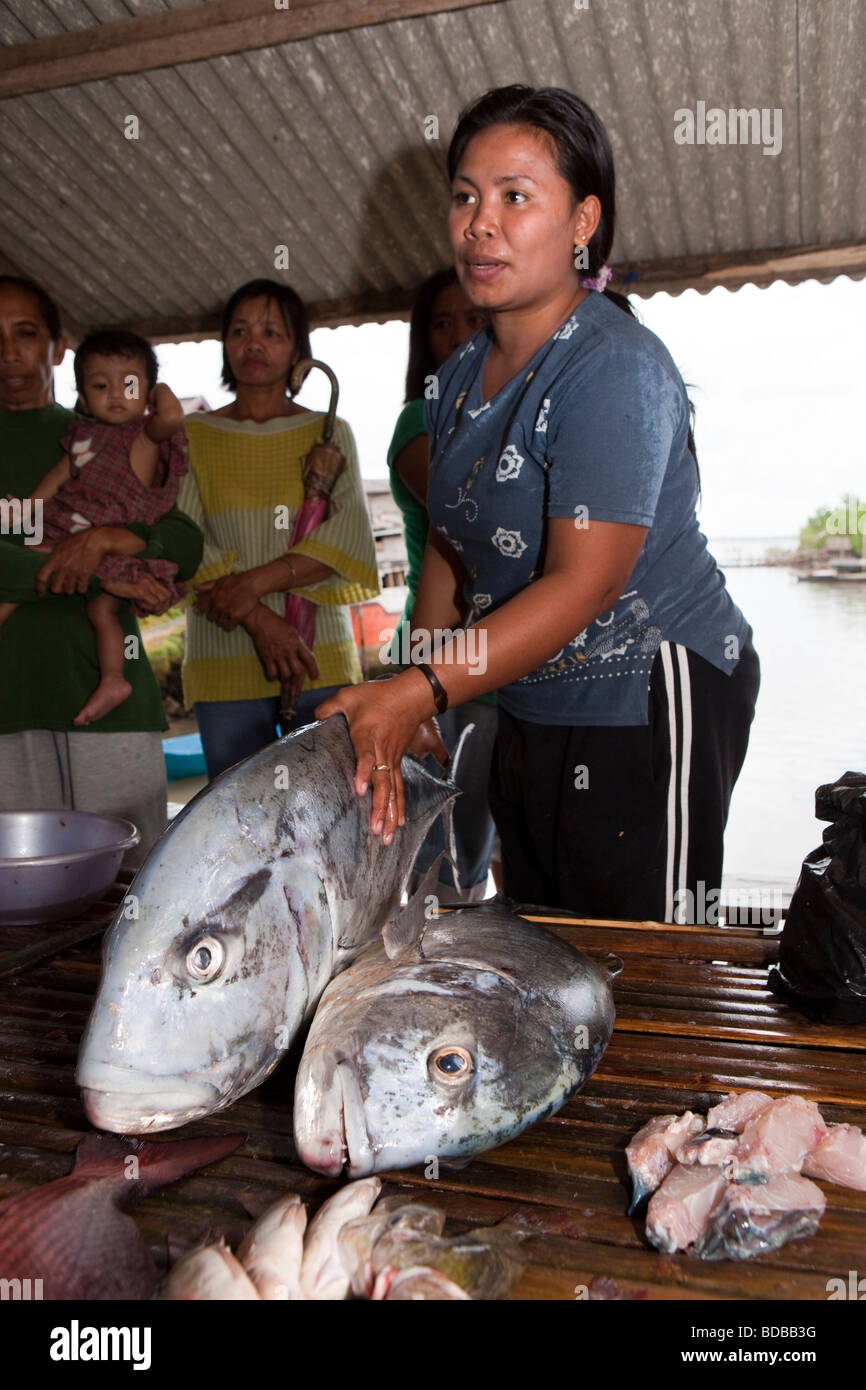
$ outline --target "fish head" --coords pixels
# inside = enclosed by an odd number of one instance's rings
[[[378,945],[330,985],[312,1027],[297,1076],[295,1098],[295,1137],[299,1155],[309,1167],[334,1175],[345,1166],[352,1177],[439,1160],[460,1162],[504,1142],[555,1109],[590,1075],[610,1036],[613,1018],[608,977],[562,942],[543,932],[551,959],[531,958],[535,934],[530,924],[506,925],[511,934],[527,927],[530,940],[511,956],[476,930],[465,940],[455,912],[450,926],[426,931],[418,948],[389,962]]]
[[[95,1127],[126,1134],[171,1129],[223,1108],[262,1080],[282,1057],[307,1011],[311,992],[319,992],[328,978],[312,979],[330,957],[331,925],[328,900],[313,847],[297,834],[282,855],[266,787],[248,775],[241,796],[228,773],[191,803],[155,846],[118,911],[104,941],[102,982],[80,1050],[77,1078],[88,1117]]]

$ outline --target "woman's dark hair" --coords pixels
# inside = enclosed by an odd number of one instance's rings
[[[615,184],[613,154],[605,126],[592,108],[578,96],[564,89],[551,87],[535,89],[519,83],[490,90],[469,104],[461,113],[448,150],[447,165],[449,179],[453,181],[470,139],[482,131],[500,124],[526,125],[546,133],[555,145],[558,171],[569,184],[576,202],[595,194],[601,205],[601,219],[588,245],[588,264],[585,273],[596,277],[607,262],[612,247],[615,225]]]
[[[95,331],[86,335],[76,350],[74,361],[74,376],[79,395],[83,397],[85,368],[89,360],[96,355],[122,359],[139,358],[144,362],[148,391],[156,385],[158,374],[158,363],[153,347],[146,339],[130,331],[109,329]]]
[[[435,374],[437,369],[429,343],[429,332],[434,304],[442,290],[459,283],[454,267],[436,272],[420,286],[415,299],[410,320],[409,355],[405,388],[405,403],[424,397],[427,377]]]
[[[57,342],[63,334],[59,310],[53,299],[48,294],[37,282],[26,277],[11,275],[0,275],[0,289],[11,287],[30,294],[37,303],[40,315],[48,331],[52,342]]]
[[[597,114],[585,101],[565,89],[552,87],[536,89],[519,83],[487,91],[464,108],[449,146],[447,164],[449,179],[453,181],[470,139],[482,131],[500,124],[524,125],[546,132],[555,147],[558,173],[570,184],[576,203],[594,194],[601,204],[601,218],[587,248],[589,264],[583,273],[595,278],[607,262],[612,248],[615,228],[615,180],[612,148],[605,126]],[[626,296],[605,287],[604,296],[637,320],[637,315]],[[690,421],[688,447],[698,468],[692,426],[694,407],[689,400]]]
[[[230,366],[225,346],[227,336],[232,319],[239,305],[246,300],[263,297],[277,305],[286,330],[294,335],[299,360],[312,356],[309,325],[306,309],[298,294],[288,286],[265,278],[259,278],[245,283],[234,292],[224,307],[220,333],[223,349],[222,383],[228,390],[235,390],[237,383]],[[290,396],[296,394],[290,390],[288,376],[286,388]]]

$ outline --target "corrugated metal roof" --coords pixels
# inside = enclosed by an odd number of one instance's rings
[[[632,272],[631,290],[686,287],[866,273],[863,66],[866,4],[851,0],[505,0],[476,7],[360,27],[240,53],[8,98],[0,105],[0,254],[45,285],[77,324],[134,323],[189,332],[212,325],[214,311],[238,283],[257,274],[274,275],[275,247],[289,247],[288,281],[326,318],[386,317],[409,302],[414,285],[450,259],[445,227],[447,142],[462,104],[488,87],[514,81],[568,87],[586,97],[608,124],[618,167],[618,227],[613,260]],[[0,40],[8,46],[185,6],[147,0],[0,0]],[[709,107],[781,110],[782,151],[769,157],[761,144],[677,144],[675,111]],[[425,120],[437,117],[440,139],[425,139]],[[814,249],[850,248],[816,261]],[[702,278],[696,257],[709,260],[713,275]],[[809,248],[799,266],[783,253]]]

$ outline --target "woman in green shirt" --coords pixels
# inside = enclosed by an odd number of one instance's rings
[[[412,312],[405,401],[387,453],[391,491],[403,515],[408,561],[408,597],[391,647],[390,660],[396,664],[409,664],[411,652],[411,618],[429,526],[426,502],[429,452],[424,400],[436,386],[436,372],[455,350],[489,322],[489,315],[472,304],[460,288],[454,268],[436,273],[420,287]],[[456,779],[462,793],[455,806],[454,825],[461,893],[457,894],[449,867],[443,867],[438,894],[440,902],[471,901],[484,897],[496,830],[488,807],[487,788],[496,728],[496,694],[487,694],[448,711],[438,719],[445,744],[452,753],[463,729],[471,723],[475,726],[459,759]],[[416,860],[416,873],[422,874],[444,846],[440,822],[436,822]],[[494,878],[498,873],[498,855],[494,855]]]
[[[4,626],[0,669],[0,810],[67,808],[122,816],[136,823],[142,837],[138,848],[127,855],[127,868],[139,864],[166,824],[166,785],[161,740],[167,726],[158,690],[131,608],[122,604],[119,615],[128,648],[127,675],[133,691],[127,700],[86,728],[75,728],[74,717],[99,677],[94,635],[86,614],[86,599],[101,592],[94,572],[106,554],[137,555],[144,559],[164,557],[177,564],[180,579],[192,578],[200,562],[203,542],[200,530],[175,507],[153,526],[93,527],[57,542],[51,555],[34,552],[7,506],[0,538],[0,600],[20,605]],[[27,497],[63,454],[62,443],[75,414],[53,402],[53,368],[62,361],[66,346],[56,306],[39,285],[18,277],[0,276],[0,496]],[[125,597],[122,588],[111,587],[116,596]]]

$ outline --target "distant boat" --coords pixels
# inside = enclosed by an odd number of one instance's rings
[[[855,582],[866,582],[866,569],[859,560],[838,560],[826,566],[797,574],[798,580],[808,582],[831,583],[842,582],[846,583]]]

